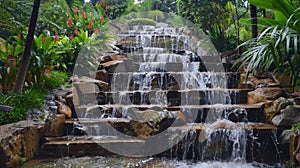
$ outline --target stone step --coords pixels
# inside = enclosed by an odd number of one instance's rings
[[[171,157],[181,159],[195,159],[200,160],[207,159],[217,159],[214,157],[222,157],[218,159],[225,160],[230,158],[222,158],[230,156],[226,153],[231,153],[235,149],[244,151],[247,159],[247,161],[265,161],[268,159],[276,159],[277,156],[275,144],[273,141],[277,128],[271,125],[256,123],[233,123],[223,120],[209,125],[203,124],[190,123],[185,126],[171,127],[153,139],[154,138],[142,138],[123,136],[92,136],[88,135],[82,136],[67,136],[55,138],[46,138],[46,142],[42,147],[41,155],[45,157],[79,156],[93,155],[102,156],[122,155],[129,156],[141,156],[149,151],[154,151],[166,148],[166,151],[162,153],[158,152],[154,155],[158,156]],[[227,154],[219,156],[221,150]]]
[[[195,122],[202,123],[209,122],[224,118],[228,118],[234,121],[242,121],[246,118],[250,122],[265,122],[264,108],[261,104],[255,105],[223,105],[219,104],[213,105],[185,105],[179,106],[157,105],[118,105],[114,105],[104,105],[86,106],[82,106],[76,107],[76,113],[79,118],[88,118],[86,119],[100,118],[104,116],[121,117],[126,117],[128,112],[139,110],[155,109],[160,110],[165,109],[169,111],[181,111],[186,117],[188,122]]]
[[[77,118],[79,119],[67,120],[65,121],[64,128],[64,135],[93,135],[97,136],[102,135],[118,135],[118,130],[123,129],[125,128],[123,126],[129,125],[130,121],[130,120],[123,118],[98,118],[100,119],[93,118]],[[112,127],[112,125],[115,125],[119,127]]]
[[[220,56],[198,56],[194,54],[190,53],[185,53],[183,50],[182,53],[178,52],[178,54],[174,53],[150,53],[139,53],[141,52],[135,53],[136,52],[128,54],[127,55],[127,59],[137,62],[195,62],[214,63],[222,63],[222,58],[221,60]],[[223,62],[225,61],[224,59]]]
[[[113,68],[109,69],[107,69],[109,73],[130,72],[198,72],[196,71],[205,72],[230,72],[231,70],[232,65],[231,64],[223,63],[214,63],[186,62],[135,62],[131,60],[124,60],[124,61]]]
[[[176,106],[181,105],[189,105],[224,104],[243,104],[247,103],[247,98],[248,92],[253,90],[245,89],[226,89],[218,88],[198,90],[162,90],[142,91],[138,91],[142,89],[134,88],[137,91],[120,91],[110,92],[86,93],[78,92],[79,101],[81,105],[92,104],[98,104],[102,105],[107,104],[123,104],[125,105],[138,104],[136,105],[143,104],[147,105],[152,104],[156,105],[156,104]]]
[[[133,139],[126,138],[128,139],[118,137],[108,136],[91,137],[87,136],[76,137],[72,136],[66,136],[68,137],[63,137],[48,139],[49,141],[43,144],[41,152],[41,157],[52,157],[75,156],[84,156],[89,155],[106,156],[110,156],[115,155],[116,152],[121,153],[127,152],[129,156],[130,155],[134,155],[138,156],[140,151],[135,147],[144,145],[145,141],[141,139]],[[113,148],[117,151],[111,152],[105,148]]]
[[[177,90],[179,86],[180,90],[191,88],[189,89],[195,88],[199,89],[208,88],[229,88],[233,89],[238,87],[238,82],[240,79],[240,73],[232,72],[187,72],[189,73],[183,72],[121,72],[119,73],[112,73],[108,74],[109,76],[110,86],[111,90],[124,90],[129,89],[127,85],[131,86],[135,83],[145,83],[151,85],[157,85],[161,86],[160,89],[167,90]]]

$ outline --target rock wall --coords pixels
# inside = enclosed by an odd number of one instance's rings
[[[22,162],[31,160],[38,155],[40,146],[44,140],[44,122],[39,122],[29,120],[25,121],[22,121],[15,123],[0,126],[0,168],[8,168],[15,167],[19,166]]]

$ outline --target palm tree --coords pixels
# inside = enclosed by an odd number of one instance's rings
[[[247,76],[251,69],[254,74],[256,74],[258,69],[261,70],[268,71],[271,66],[275,67],[275,71],[283,72],[291,77],[290,85],[293,89],[296,86],[299,79],[300,71],[300,47],[299,43],[300,33],[300,8],[295,5],[289,1],[283,0],[249,0],[249,2],[258,7],[275,11],[275,19],[263,18],[258,18],[259,23],[266,28],[259,34],[257,38],[251,39],[241,45],[249,48],[243,53],[239,59],[236,64],[241,63],[241,66],[247,65]]]
[[[38,15],[40,4],[41,0],[34,0],[34,3],[30,21],[29,30],[27,36],[24,53],[23,54],[21,66],[19,71],[15,85],[13,91],[15,93],[19,93],[22,91],[26,76],[29,65],[30,64],[31,50],[33,42],[34,34],[36,26]]]

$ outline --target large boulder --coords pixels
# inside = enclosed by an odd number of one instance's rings
[[[64,131],[65,115],[63,114],[56,114],[58,115],[54,115],[49,119],[48,119],[46,123],[46,127],[45,136],[50,137],[59,137],[64,135]]]
[[[179,111],[162,111],[150,110],[147,110],[143,111],[134,111],[128,114],[128,118],[131,120],[129,124],[130,125],[132,130],[135,134],[137,137],[146,138],[150,137],[163,131],[172,125],[172,126],[176,126],[185,125],[186,123],[186,119],[184,115],[184,114]]]
[[[287,99],[283,97],[281,97],[279,98],[274,101],[267,101],[265,104],[265,111],[266,121],[269,123],[271,123],[272,119],[275,115],[280,113],[281,110],[285,108],[289,105],[291,105],[294,103],[292,102]]]
[[[292,125],[293,124],[297,124],[295,123],[299,122],[300,114],[300,107],[298,106],[288,106],[288,107],[282,110],[281,109],[281,114],[277,115],[272,119],[272,123],[276,126],[288,126],[288,127]]]
[[[267,100],[275,100],[279,98],[280,97],[287,97],[287,96],[286,92],[282,89],[278,87],[270,88],[257,88],[256,90],[249,92],[248,93],[248,104],[254,104],[262,102],[265,102]]]
[[[41,143],[44,139],[44,123],[42,122],[25,121],[21,121],[16,123],[8,124],[0,126],[0,167],[3,168],[7,167],[10,168],[19,166],[23,157],[27,161],[32,159],[38,155]]]

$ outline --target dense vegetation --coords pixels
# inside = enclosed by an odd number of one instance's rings
[[[26,118],[28,109],[33,108],[40,108],[43,103],[43,96],[53,89],[63,84],[72,73],[75,62],[81,49],[87,44],[104,45],[110,41],[111,37],[108,33],[108,20],[129,14],[133,15],[138,12],[154,10],[146,17],[142,16],[126,22],[130,25],[143,24],[154,25],[166,15],[162,12],[168,13],[176,18],[166,21],[174,26],[185,26],[180,17],[182,17],[193,23],[208,36],[219,52],[234,50],[238,47],[242,55],[236,65],[241,66],[247,65],[248,72],[274,71],[283,72],[291,77],[291,87],[299,86],[300,64],[299,46],[300,18],[299,0],[203,0],[199,1],[185,0],[146,0],[135,5],[134,0],[91,0],[89,4],[81,0],[54,0],[42,1],[39,11],[28,71],[25,80],[25,87],[22,93],[16,94],[12,92],[21,63],[27,36],[29,23],[31,18],[31,12],[34,0],[9,0],[0,2],[1,15],[0,26],[0,92],[0,104],[15,106],[13,113],[6,113],[0,112],[0,124],[17,121]],[[254,27],[258,27],[258,37],[255,36]],[[100,34],[104,37],[100,39],[95,37]],[[251,8],[250,16],[250,3],[257,8]],[[258,18],[250,18],[257,14]],[[254,24],[256,19],[258,24]]]

